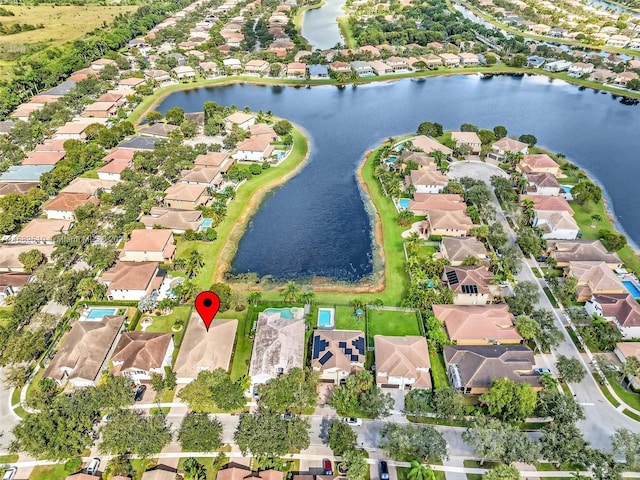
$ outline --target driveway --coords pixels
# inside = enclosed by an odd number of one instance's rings
[[[508,174],[496,166],[482,161],[459,161],[451,164],[448,175],[449,177],[454,178],[470,177],[479,180],[483,181],[490,186],[490,180],[492,176],[499,175],[508,178]]]

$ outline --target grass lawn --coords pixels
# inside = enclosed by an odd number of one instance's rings
[[[368,322],[368,327],[369,343],[372,344],[373,336],[378,334],[383,335],[401,336],[408,335],[420,335],[420,329],[418,323],[417,312],[408,312],[384,310],[378,310],[371,308],[367,310]]]
[[[216,477],[218,471],[212,468],[214,457],[199,457],[195,456],[196,460],[203,465],[204,465],[207,472],[207,480],[214,480]],[[180,458],[178,465],[177,470],[182,471],[184,460],[185,462],[186,458]]]
[[[417,254],[418,258],[426,260],[428,260],[432,259],[434,252],[435,254],[438,250],[436,246],[431,245],[420,245],[417,250]]]
[[[335,328],[342,330],[352,330],[365,331],[365,320],[364,315],[360,317],[354,315],[353,307],[349,306],[335,306]]]
[[[175,390],[169,390],[165,388],[161,393],[156,395],[156,401],[162,403],[168,403],[172,402],[175,394]]]
[[[635,393],[631,391],[625,389],[616,381],[609,382],[611,383],[613,389],[618,396],[629,406],[636,410],[640,410],[640,394]]]
[[[146,317],[151,317],[153,320],[151,325],[146,330],[147,332],[158,333],[173,333],[176,347],[180,346],[188,321],[190,312],[193,307],[185,305],[174,307],[172,312],[168,315],[162,316],[158,316],[146,314],[142,315],[137,327],[136,330],[142,330],[142,319]],[[183,320],[183,329],[176,333],[172,331],[172,327],[177,320]]]
[[[39,382],[43,377],[45,369],[40,368],[33,378],[29,384],[27,388],[26,397],[26,402],[29,406],[34,395],[39,389]]]
[[[57,465],[35,466],[28,480],[63,480],[70,474],[64,470],[64,464],[55,464]]]
[[[431,371],[434,385],[432,386],[435,388],[445,388],[449,386],[449,382],[442,354],[435,352],[429,352],[431,367]]]
[[[17,462],[19,458],[19,454],[10,454],[8,455],[0,455],[0,464],[13,463]]]
[[[156,460],[140,459],[131,459],[131,463],[134,471],[134,478],[131,480],[140,480],[145,471],[156,464]]]

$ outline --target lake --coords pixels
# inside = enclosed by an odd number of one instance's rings
[[[345,15],[345,11],[341,8],[345,2],[344,0],[325,0],[323,6],[319,8],[308,10],[304,13],[301,34],[310,44],[313,50],[318,49],[323,50],[332,48],[339,43],[342,45],[343,41],[337,21],[337,18]]]
[[[354,282],[372,273],[372,242],[370,221],[356,181],[355,171],[365,152],[387,138],[414,131],[422,120],[439,122],[447,129],[457,129],[465,121],[484,129],[504,124],[511,135],[534,134],[540,145],[565,154],[567,158],[586,170],[593,179],[602,185],[619,224],[637,244],[640,240],[640,218],[636,213],[640,198],[640,162],[636,159],[640,148],[640,108],[626,105],[611,96],[540,76],[499,76],[484,80],[478,75],[457,75],[346,87],[322,86],[307,88],[261,86],[242,84],[205,88],[173,93],[158,106],[160,112],[179,105],[187,111],[201,111],[203,102],[210,100],[226,105],[248,106],[253,110],[271,111],[304,127],[312,138],[310,160],[300,174],[269,195],[253,218],[239,245],[232,267],[233,273],[256,272],[259,276],[270,275],[278,279],[306,278],[320,275]]]

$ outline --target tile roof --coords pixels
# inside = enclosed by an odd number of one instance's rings
[[[425,338],[420,336],[391,336],[375,335],[374,339],[376,366],[376,372],[387,374],[382,378],[395,377],[413,378],[417,380],[411,385],[416,388],[431,388],[430,361],[427,342]]]
[[[78,207],[92,202],[95,205],[99,205],[100,201],[90,194],[82,193],[71,193],[61,192],[49,202],[43,206],[43,211],[69,211],[73,212]]]
[[[498,342],[518,343],[523,339],[514,325],[514,316],[510,313],[508,305],[432,305],[433,315],[444,323],[449,337],[453,341],[485,341],[489,343]]]
[[[173,336],[169,333],[155,333],[139,331],[132,331],[123,333],[114,350],[111,360],[115,367],[112,373],[116,374],[129,369],[138,369],[148,372],[152,370],[161,368],[166,354]]]
[[[314,331],[312,343],[312,356],[311,365],[316,370],[326,370],[335,368],[352,373],[362,369],[364,365],[366,352],[364,334],[360,331],[336,330],[324,330],[318,329]]]

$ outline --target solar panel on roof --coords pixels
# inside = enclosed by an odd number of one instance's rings
[[[360,355],[364,355],[365,353],[365,342],[363,337],[360,337],[355,340],[352,341],[352,343],[353,347],[357,349]]]
[[[319,361],[320,364],[323,365],[333,356],[333,353],[329,351],[325,353]]]
[[[340,349],[341,348],[343,349],[346,348],[346,342],[344,341],[340,341],[338,345]]]
[[[462,285],[461,288],[462,289],[462,293],[467,294],[477,294],[478,292],[478,290],[477,285]]]
[[[320,337],[316,334],[313,339],[313,349],[312,347],[313,355],[313,359],[317,359],[319,356],[320,351],[319,347],[320,341]]]
[[[345,355],[351,355],[353,351],[351,348],[345,348],[344,351]]]
[[[350,359],[353,363],[354,362],[358,361],[359,357],[356,355],[351,355]]]
[[[447,270],[446,275],[448,281],[451,285],[459,283],[458,276],[457,278],[457,273],[454,271],[448,271]]]

